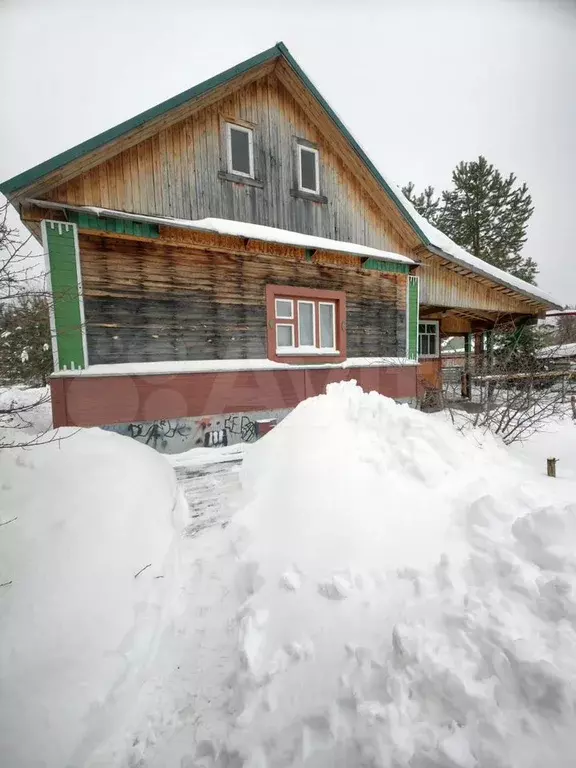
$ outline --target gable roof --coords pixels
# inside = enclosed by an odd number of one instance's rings
[[[10,198],[20,191],[38,182],[46,176],[68,164],[83,157],[128,134],[150,121],[159,117],[182,105],[230,82],[241,75],[268,62],[281,58],[285,61],[321,106],[383,190],[395,204],[398,211],[428,250],[445,259],[492,281],[502,285],[551,308],[560,308],[559,304],[548,294],[536,287],[497,268],[470,254],[420,216],[398,187],[379,171],[336,113],[325,100],[282,42],[197,85],[93,137],[7,180],[0,185],[0,192]]]

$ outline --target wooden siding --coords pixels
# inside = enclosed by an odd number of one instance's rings
[[[466,276],[464,270],[456,271],[440,258],[432,254],[420,253],[414,258],[422,263],[416,272],[420,278],[420,304],[429,306],[471,309],[503,314],[515,313],[520,314],[538,314],[538,308],[535,302],[524,300],[517,294],[489,282],[478,276]]]
[[[368,193],[366,184],[353,172],[344,145],[335,152],[333,136],[327,137],[274,74],[268,74],[197,113],[160,130],[157,134],[48,192],[47,199],[74,204],[99,206],[126,211],[194,219],[217,217],[267,225],[304,233],[368,245],[408,255],[415,244],[414,236],[400,233],[403,227],[388,200],[385,205],[388,215],[383,215],[383,201]],[[227,169],[222,128],[227,119],[241,121],[254,127],[255,173],[262,186],[233,182],[221,177]],[[325,203],[294,196],[295,178],[294,151],[297,137],[318,145],[320,153],[321,194],[328,199]]]
[[[381,273],[348,266],[329,265],[266,254],[238,254],[187,248],[153,241],[142,241],[81,234],[80,248],[88,345],[89,364],[170,360],[266,358],[266,284],[346,291],[347,354],[351,357],[405,356],[405,316],[406,275]]]

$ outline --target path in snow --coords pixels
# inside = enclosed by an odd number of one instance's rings
[[[189,506],[191,523],[187,528],[186,546],[183,551],[184,565],[187,575],[182,587],[180,616],[161,640],[157,656],[141,695],[124,749],[104,758],[108,765],[144,768],[178,768],[195,765],[197,744],[203,742],[209,754],[212,743],[214,751],[225,740],[230,702],[228,680],[235,669],[237,637],[234,620],[237,612],[236,559],[228,541],[222,534],[240,499],[239,471],[242,457],[236,459],[199,465],[194,462],[173,467]]]
[[[175,466],[175,472],[178,480],[184,492],[189,508],[191,522],[186,530],[187,536],[195,536],[205,529],[218,524],[226,524],[233,511],[233,506],[229,501],[240,488],[239,479],[239,471],[241,463],[241,456],[236,460],[209,464],[202,466]]]

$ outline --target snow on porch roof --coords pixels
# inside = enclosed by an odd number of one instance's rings
[[[417,212],[415,208],[396,185],[389,181],[398,202],[424,237],[430,250],[443,258],[497,283],[519,292],[530,298],[556,309],[560,309],[561,305],[550,295],[536,286],[521,279],[473,255],[457,244],[443,232],[432,225],[422,216]]]
[[[138,221],[167,226],[263,241],[314,250],[331,251],[384,261],[415,265],[417,262],[403,255],[362,245],[299,233],[272,227],[216,218],[207,218],[199,220],[190,220],[131,213],[89,206],[77,206],[49,201],[28,199],[28,202],[41,207],[75,211],[95,216]]]

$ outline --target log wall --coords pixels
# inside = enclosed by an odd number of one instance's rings
[[[89,364],[102,363],[266,358],[267,321],[266,312],[266,286],[270,284],[345,291],[347,302],[347,353],[349,357],[404,357],[406,336],[405,317],[406,275],[382,273],[348,265],[325,263],[325,256],[319,253],[318,262],[261,253],[232,253],[190,248],[153,241],[142,241],[81,234],[80,245]]]

